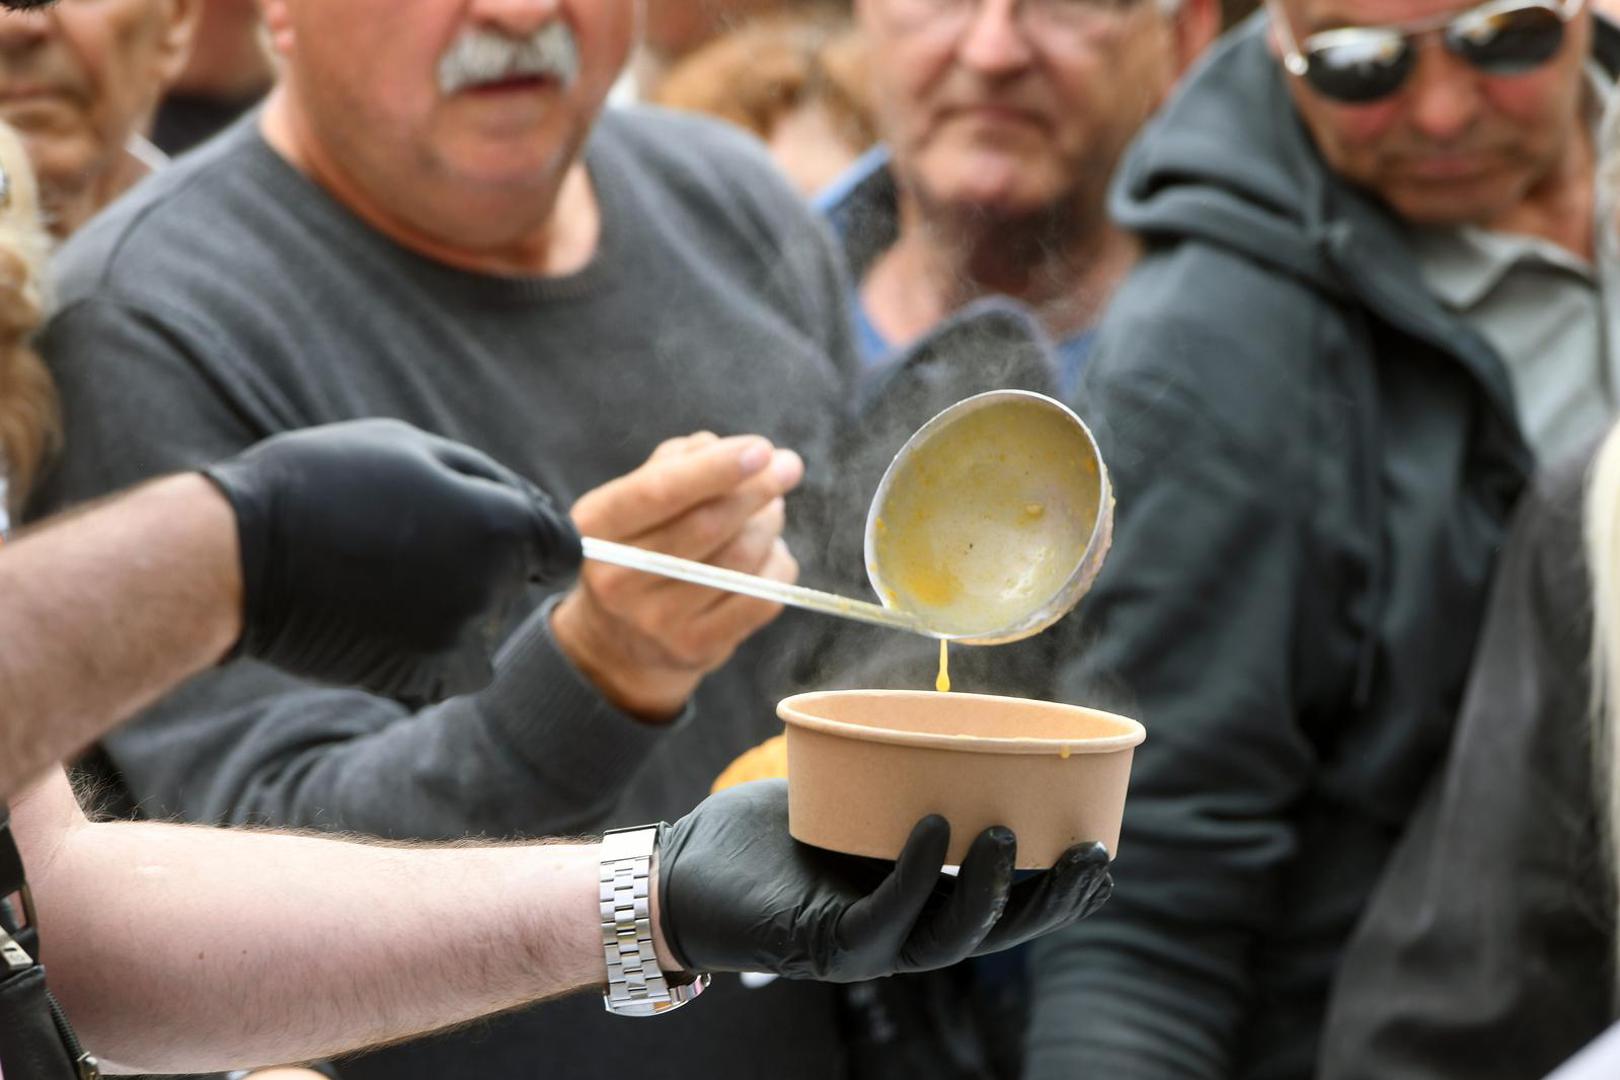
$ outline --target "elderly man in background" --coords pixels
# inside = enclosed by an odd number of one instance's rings
[[[1057,344],[1062,380],[1071,388],[1089,348],[1093,326],[1138,251],[1136,239],[1110,222],[1104,208],[1105,192],[1124,148],[1219,29],[1220,12],[1215,0],[861,0],[857,10],[869,43],[876,120],[886,142],[825,193],[819,204],[844,243],[856,286],[851,301],[860,349],[869,364],[886,359],[981,297],[999,295],[1024,303]]]
[[[101,0],[95,3],[71,3],[28,14],[13,13],[0,20],[0,117],[22,134],[38,176],[49,228],[60,238],[71,234],[94,214],[167,159],[146,139],[158,102],[187,62],[201,0]]]
[[[41,343],[61,386],[67,450],[37,505],[47,509],[234,452],[271,433],[352,417],[387,414],[484,449],[569,502],[581,531],[785,580],[798,571],[783,534],[786,497],[811,470],[791,517],[814,529],[810,505],[855,373],[835,251],[753,142],[711,121],[599,107],[633,46],[633,0],[421,0],[401,19],[394,0],[274,0],[263,7],[284,76],[264,109],[136,193],[63,250],[59,309]],[[773,606],[588,564],[572,591],[530,595],[486,630],[503,644],[491,686],[432,708],[308,684],[247,662],[204,676],[104,743],[106,757],[142,810],[196,820],[332,827],[397,838],[522,837],[630,824],[684,813],[735,755],[780,729],[771,708],[798,638]],[[720,978],[700,1003],[658,1023],[626,1023],[583,1001],[504,1017],[474,1037],[446,1036],[343,1065],[344,1076],[528,1075],[540,1051],[557,1075],[638,1074],[653,1060],[662,1076],[836,1076],[844,1057],[831,990],[786,979],[757,990]]]
[[[1620,37],[1578,0],[1281,0],[1215,52],[1127,156],[1111,205],[1116,220],[1145,239],[1149,250],[1109,307],[1080,393],[1116,479],[1120,510],[1113,554],[1076,626],[1058,689],[1066,699],[1115,702],[1154,732],[1136,759],[1115,904],[1103,922],[1036,947],[1029,1077],[1313,1077],[1326,1001],[1342,948],[1450,736],[1504,526],[1533,462],[1579,449],[1603,431],[1616,405],[1613,275],[1597,273],[1594,132],[1620,53]]]

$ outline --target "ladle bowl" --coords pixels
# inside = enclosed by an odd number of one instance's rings
[[[1098,575],[1112,538],[1113,496],[1107,471],[1091,432],[1071,410],[1047,396],[1020,390],[995,390],[967,398],[937,415],[913,435],[893,459],[873,498],[864,532],[868,578],[884,605],[912,616],[936,637],[965,644],[988,645],[1016,641],[1046,629],[1074,607]]]

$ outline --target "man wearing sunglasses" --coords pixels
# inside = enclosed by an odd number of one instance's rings
[[[1111,204],[1117,221],[1144,238],[1147,253],[1109,306],[1079,395],[1117,481],[1120,514],[1111,561],[1075,626],[1057,693],[1134,712],[1155,734],[1136,759],[1116,897],[1106,917],[1036,948],[1028,1077],[1306,1077],[1316,1074],[1320,1028],[1339,953],[1447,740],[1474,642],[1494,553],[1530,466],[1574,451],[1602,430],[1614,404],[1613,359],[1596,233],[1594,133],[1620,49],[1620,37],[1578,0],[1279,0],[1216,50],[1126,156]]]

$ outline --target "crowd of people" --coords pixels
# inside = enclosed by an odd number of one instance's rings
[[[1203,0],[62,0],[5,0],[0,29],[0,522],[22,535],[0,550],[0,784],[19,858],[1,830],[0,1075],[227,1069],[262,1080],[553,1076],[1253,1080],[1545,1077],[1620,1020],[1620,739],[1620,73],[1620,31],[1592,0]],[[859,595],[864,511],[893,452],[939,408],[996,387],[1039,391],[1070,402],[1094,429],[1118,496],[1113,552],[1082,607],[1037,639],[952,657],[956,688],[1103,706],[1143,720],[1119,855],[1083,845],[1035,876],[1014,875],[1015,834],[986,830],[954,878],[940,875],[949,823],[926,817],[895,864],[840,857],[790,840],[781,780],[709,794],[727,764],[779,731],[774,702],[802,688],[927,686],[933,644],[581,560],[581,535]],[[1603,1045],[1572,1068],[1620,1071]]]

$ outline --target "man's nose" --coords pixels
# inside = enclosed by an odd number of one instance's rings
[[[1475,122],[1482,109],[1481,74],[1465,61],[1450,54],[1439,42],[1430,40],[1422,47],[1408,87],[1410,121],[1419,134],[1437,142],[1451,142],[1464,135]]]
[[[475,22],[515,37],[521,37],[533,33],[558,16],[563,0],[473,0],[470,6],[469,17]]]
[[[1026,67],[1034,57],[1033,48],[1020,22],[1021,0],[979,0],[974,6],[974,13],[958,46],[958,56],[964,65],[987,75],[1007,74]]]
[[[11,52],[20,51],[34,46],[48,38],[52,30],[53,15],[38,11],[22,12],[8,11],[0,14],[0,50]]]

